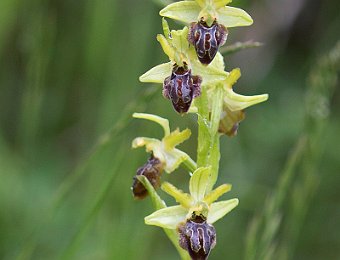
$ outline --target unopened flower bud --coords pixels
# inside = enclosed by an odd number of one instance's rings
[[[216,232],[214,227],[206,222],[205,218],[198,216],[194,217],[178,227],[179,237],[180,235],[179,244],[183,249],[187,250],[193,260],[203,260],[207,259],[211,250],[216,244]]]
[[[202,20],[198,22],[191,24],[188,39],[189,42],[194,45],[198,58],[202,64],[210,64],[214,58],[217,52],[219,47],[225,44],[228,34],[228,30],[223,25],[219,24],[215,20],[211,26],[209,27],[205,21]]]
[[[221,115],[221,118],[218,131],[220,133],[228,135],[230,137],[236,136],[239,127],[239,123],[245,118],[245,114],[243,110],[235,111],[230,111],[228,108],[224,108],[224,110]]]
[[[155,189],[159,188],[161,180],[160,179],[161,175],[163,171],[163,165],[159,159],[152,156],[151,157],[142,167],[138,168],[136,175],[133,179],[132,190],[134,197],[138,199],[142,199],[146,197],[148,195],[148,191],[147,190],[142,183],[138,180],[136,176],[140,175],[144,175]]]
[[[174,108],[178,113],[182,114],[187,112],[192,102],[193,98],[194,98],[200,95],[200,87],[202,80],[200,76],[193,76],[190,69],[188,69],[186,65],[182,67],[175,65],[172,71],[172,74],[164,80],[163,89],[163,96],[171,100]]]

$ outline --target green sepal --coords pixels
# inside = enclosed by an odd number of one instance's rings
[[[159,83],[163,84],[165,78],[171,75],[173,66],[172,62],[167,62],[169,63],[164,63],[156,66],[152,68],[138,78],[142,82]]]
[[[172,229],[176,229],[179,223],[185,220],[188,212],[185,208],[179,205],[175,206],[173,206],[161,209],[154,212],[145,218],[145,224],[158,226],[164,228]]]
[[[211,171],[211,167],[201,167],[197,169],[196,169],[192,175],[190,179],[189,187],[190,193],[193,198],[196,202],[198,202],[202,201],[205,195],[207,185],[209,181]]]
[[[211,204],[209,212],[207,219],[208,224],[212,224],[223,217],[238,205],[239,201],[239,200],[235,198],[236,199],[231,199],[226,201],[222,201]]]
[[[226,92],[226,96],[224,97],[224,101],[227,107],[232,111],[237,111],[242,110],[250,106],[266,101],[268,98],[268,94],[257,95],[251,96],[247,96],[236,94],[232,89],[228,89]]]
[[[164,17],[167,17],[176,20],[181,21],[188,24],[194,22],[198,21],[198,16],[201,10],[201,7],[194,1],[179,1],[181,2],[176,2],[169,5],[162,9],[159,14]]]
[[[223,56],[219,53],[216,55],[212,63],[208,66],[202,65],[198,60],[194,48],[191,48],[189,51],[190,63],[193,75],[201,75],[202,77],[202,85],[213,84],[218,83],[216,82],[224,81],[228,78],[229,74],[228,72],[224,71],[224,67]]]
[[[159,124],[163,128],[164,132],[164,136],[170,135],[170,130],[169,121],[166,119],[156,115],[144,113],[133,113],[133,116],[134,118],[143,119],[149,120]]]
[[[218,17],[217,21],[218,23],[223,25],[228,28],[230,27],[247,26],[251,25],[253,22],[253,20],[249,14],[243,10],[242,9],[233,7],[226,6],[218,9]]]
[[[216,9],[218,9],[225,6],[233,1],[231,0],[213,0],[214,4]]]
[[[241,74],[240,69],[236,68],[238,69],[233,69],[229,74],[228,78],[223,82],[225,89],[225,94],[224,101],[225,105],[229,110],[234,111],[239,111],[244,109],[250,106],[266,101],[268,98],[268,94],[257,95],[251,96],[246,96],[238,94],[233,91],[233,86],[237,81],[240,78]]]

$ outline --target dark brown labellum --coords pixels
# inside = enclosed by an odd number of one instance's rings
[[[224,26],[217,23],[215,19],[214,23],[210,27],[202,20],[198,22],[191,24],[188,39],[189,42],[194,45],[198,58],[202,64],[210,64],[214,58],[217,52],[219,47],[223,45],[226,41],[228,33],[228,30]]]
[[[138,168],[136,175],[133,179],[132,190],[134,197],[138,199],[142,199],[146,197],[148,194],[148,192],[144,186],[136,177],[136,176],[140,175],[144,175],[149,181],[155,189],[159,188],[161,180],[160,179],[163,169],[163,165],[158,158],[151,156],[151,157],[142,167]]]
[[[206,222],[206,220],[200,217],[196,217],[195,219],[191,219],[186,222],[178,227],[179,237],[180,235],[179,243],[182,248],[188,251],[190,255],[193,260],[203,260],[207,259],[210,253],[211,249],[213,249],[216,244],[216,232],[214,227]]]
[[[171,76],[167,77],[164,81],[163,88],[163,96],[171,100],[174,108],[178,113],[182,114],[187,112],[192,102],[193,98],[194,98],[200,95],[200,87],[202,80],[200,76],[194,76],[191,74],[191,70],[186,67],[187,66],[181,67],[175,65],[172,72]]]

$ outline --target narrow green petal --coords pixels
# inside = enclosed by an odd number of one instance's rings
[[[166,136],[170,134],[170,132],[169,121],[166,119],[156,115],[143,113],[134,113],[133,116],[135,118],[144,119],[152,121],[157,123],[163,127],[164,131],[164,135]]]
[[[200,12],[201,9],[199,5],[194,1],[179,1],[181,2],[176,2],[169,5],[162,9],[159,14],[162,16],[170,18],[176,20],[181,21],[185,23],[189,23],[198,21],[198,16]]]
[[[225,6],[231,2],[233,1],[231,0],[213,0],[216,10],[217,9]]]
[[[162,24],[164,35],[165,36],[167,40],[169,40],[171,36],[170,29],[168,23],[165,18],[162,18]]]
[[[176,146],[188,139],[191,135],[191,133],[190,129],[186,129],[182,131],[179,131],[177,128],[176,130],[172,132],[168,135],[163,138],[163,140],[165,147],[166,150],[170,150],[174,148]]]
[[[161,162],[165,164],[167,163],[166,158],[166,157],[163,150],[161,141],[157,139],[144,137],[138,137],[134,139],[132,143],[132,148],[136,148],[144,146],[146,147],[146,151],[149,153],[153,152],[154,157],[158,158]]]
[[[160,34],[157,35],[157,40],[161,45],[162,48],[164,52],[169,58],[170,60],[174,61],[175,59],[175,51],[174,49],[169,42],[168,39],[166,39],[164,35]]]
[[[173,66],[171,62],[169,62],[167,63],[161,64],[156,66],[152,68],[148,71],[139,77],[139,80],[142,82],[159,83],[163,84],[164,81],[166,77],[170,76],[172,72],[172,68]]]
[[[237,94],[231,89],[227,89],[225,98],[224,99],[225,104],[231,111],[235,111],[242,110],[250,106],[266,101],[268,98],[268,94],[257,95],[251,96],[245,96]]]
[[[194,200],[198,202],[203,200],[203,199],[205,195],[206,189],[210,175],[211,171],[211,167],[199,167],[193,174],[190,179],[189,187],[191,196],[192,196]]]
[[[158,210],[166,207],[166,206],[165,202],[161,199],[157,193],[154,188],[149,181],[144,175],[138,175],[137,178],[144,186],[147,189],[148,193],[152,200],[154,207]]]
[[[204,202],[205,202],[209,205],[215,201],[221,196],[225,193],[231,190],[232,185],[228,184],[224,184],[220,186],[213,190],[204,197]]]
[[[217,12],[218,12],[218,22],[228,28],[229,27],[248,26],[252,24],[253,23],[253,19],[251,17],[248,13],[241,9],[227,6],[224,7],[220,8],[219,8]]]
[[[178,189],[173,185],[167,182],[164,182],[161,187],[163,191],[164,191],[174,198],[175,198],[175,200],[185,208],[189,209],[190,208],[192,203],[192,199],[190,195],[186,193],[185,193],[181,190]]]
[[[132,142],[132,148],[136,148],[145,146],[149,145],[153,146],[156,145],[160,145],[160,141],[157,139],[153,138],[141,137],[136,137]]]
[[[237,81],[241,76],[241,72],[239,68],[236,68],[232,70],[229,74],[227,79],[225,83],[227,87],[228,88],[232,88],[232,87]]]
[[[188,212],[186,209],[179,205],[178,206],[174,206],[161,209],[155,212],[148,216],[144,219],[146,224],[149,225],[153,225],[158,226],[164,228],[172,229],[176,229],[178,224],[183,221],[184,221]]]
[[[218,220],[223,217],[238,205],[239,201],[238,199],[232,199],[230,200],[217,202],[212,204],[210,207],[209,213],[207,218],[207,222],[211,224],[212,224]]]
[[[179,53],[184,54],[188,52],[189,44],[187,39],[188,37],[188,31],[189,31],[188,27],[185,27],[181,30],[173,30],[171,31],[172,39],[172,44],[176,49]]]

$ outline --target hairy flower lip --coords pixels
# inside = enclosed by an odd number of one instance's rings
[[[227,38],[228,32],[227,28],[217,23],[216,18],[210,26],[202,19],[197,22],[191,23],[188,36],[188,40],[195,48],[197,56],[199,60],[202,64],[206,65],[210,64],[215,57],[218,51],[219,47],[225,44]]]
[[[214,227],[206,222],[206,220],[196,216],[195,218],[187,220],[185,223],[179,223],[177,230],[179,234],[179,244],[183,249],[187,250],[192,259],[198,260],[202,260],[207,259],[211,251],[216,245],[216,231]]]
[[[137,176],[138,176],[142,175],[146,177],[153,187],[156,189],[160,187],[160,180],[163,170],[163,165],[161,161],[152,154],[151,156],[144,165],[137,169],[136,175],[133,179],[133,183],[131,188],[134,196],[137,199],[143,199],[148,195],[148,191],[147,190],[142,183],[138,180]]]
[[[163,87],[163,96],[168,99],[170,99],[175,110],[180,114],[186,113],[189,109],[194,98],[200,95],[200,89],[202,80],[200,76],[196,75],[192,75],[191,71],[188,67],[186,63],[184,63],[184,66],[178,66],[176,63],[174,66],[171,75],[164,80]]]

